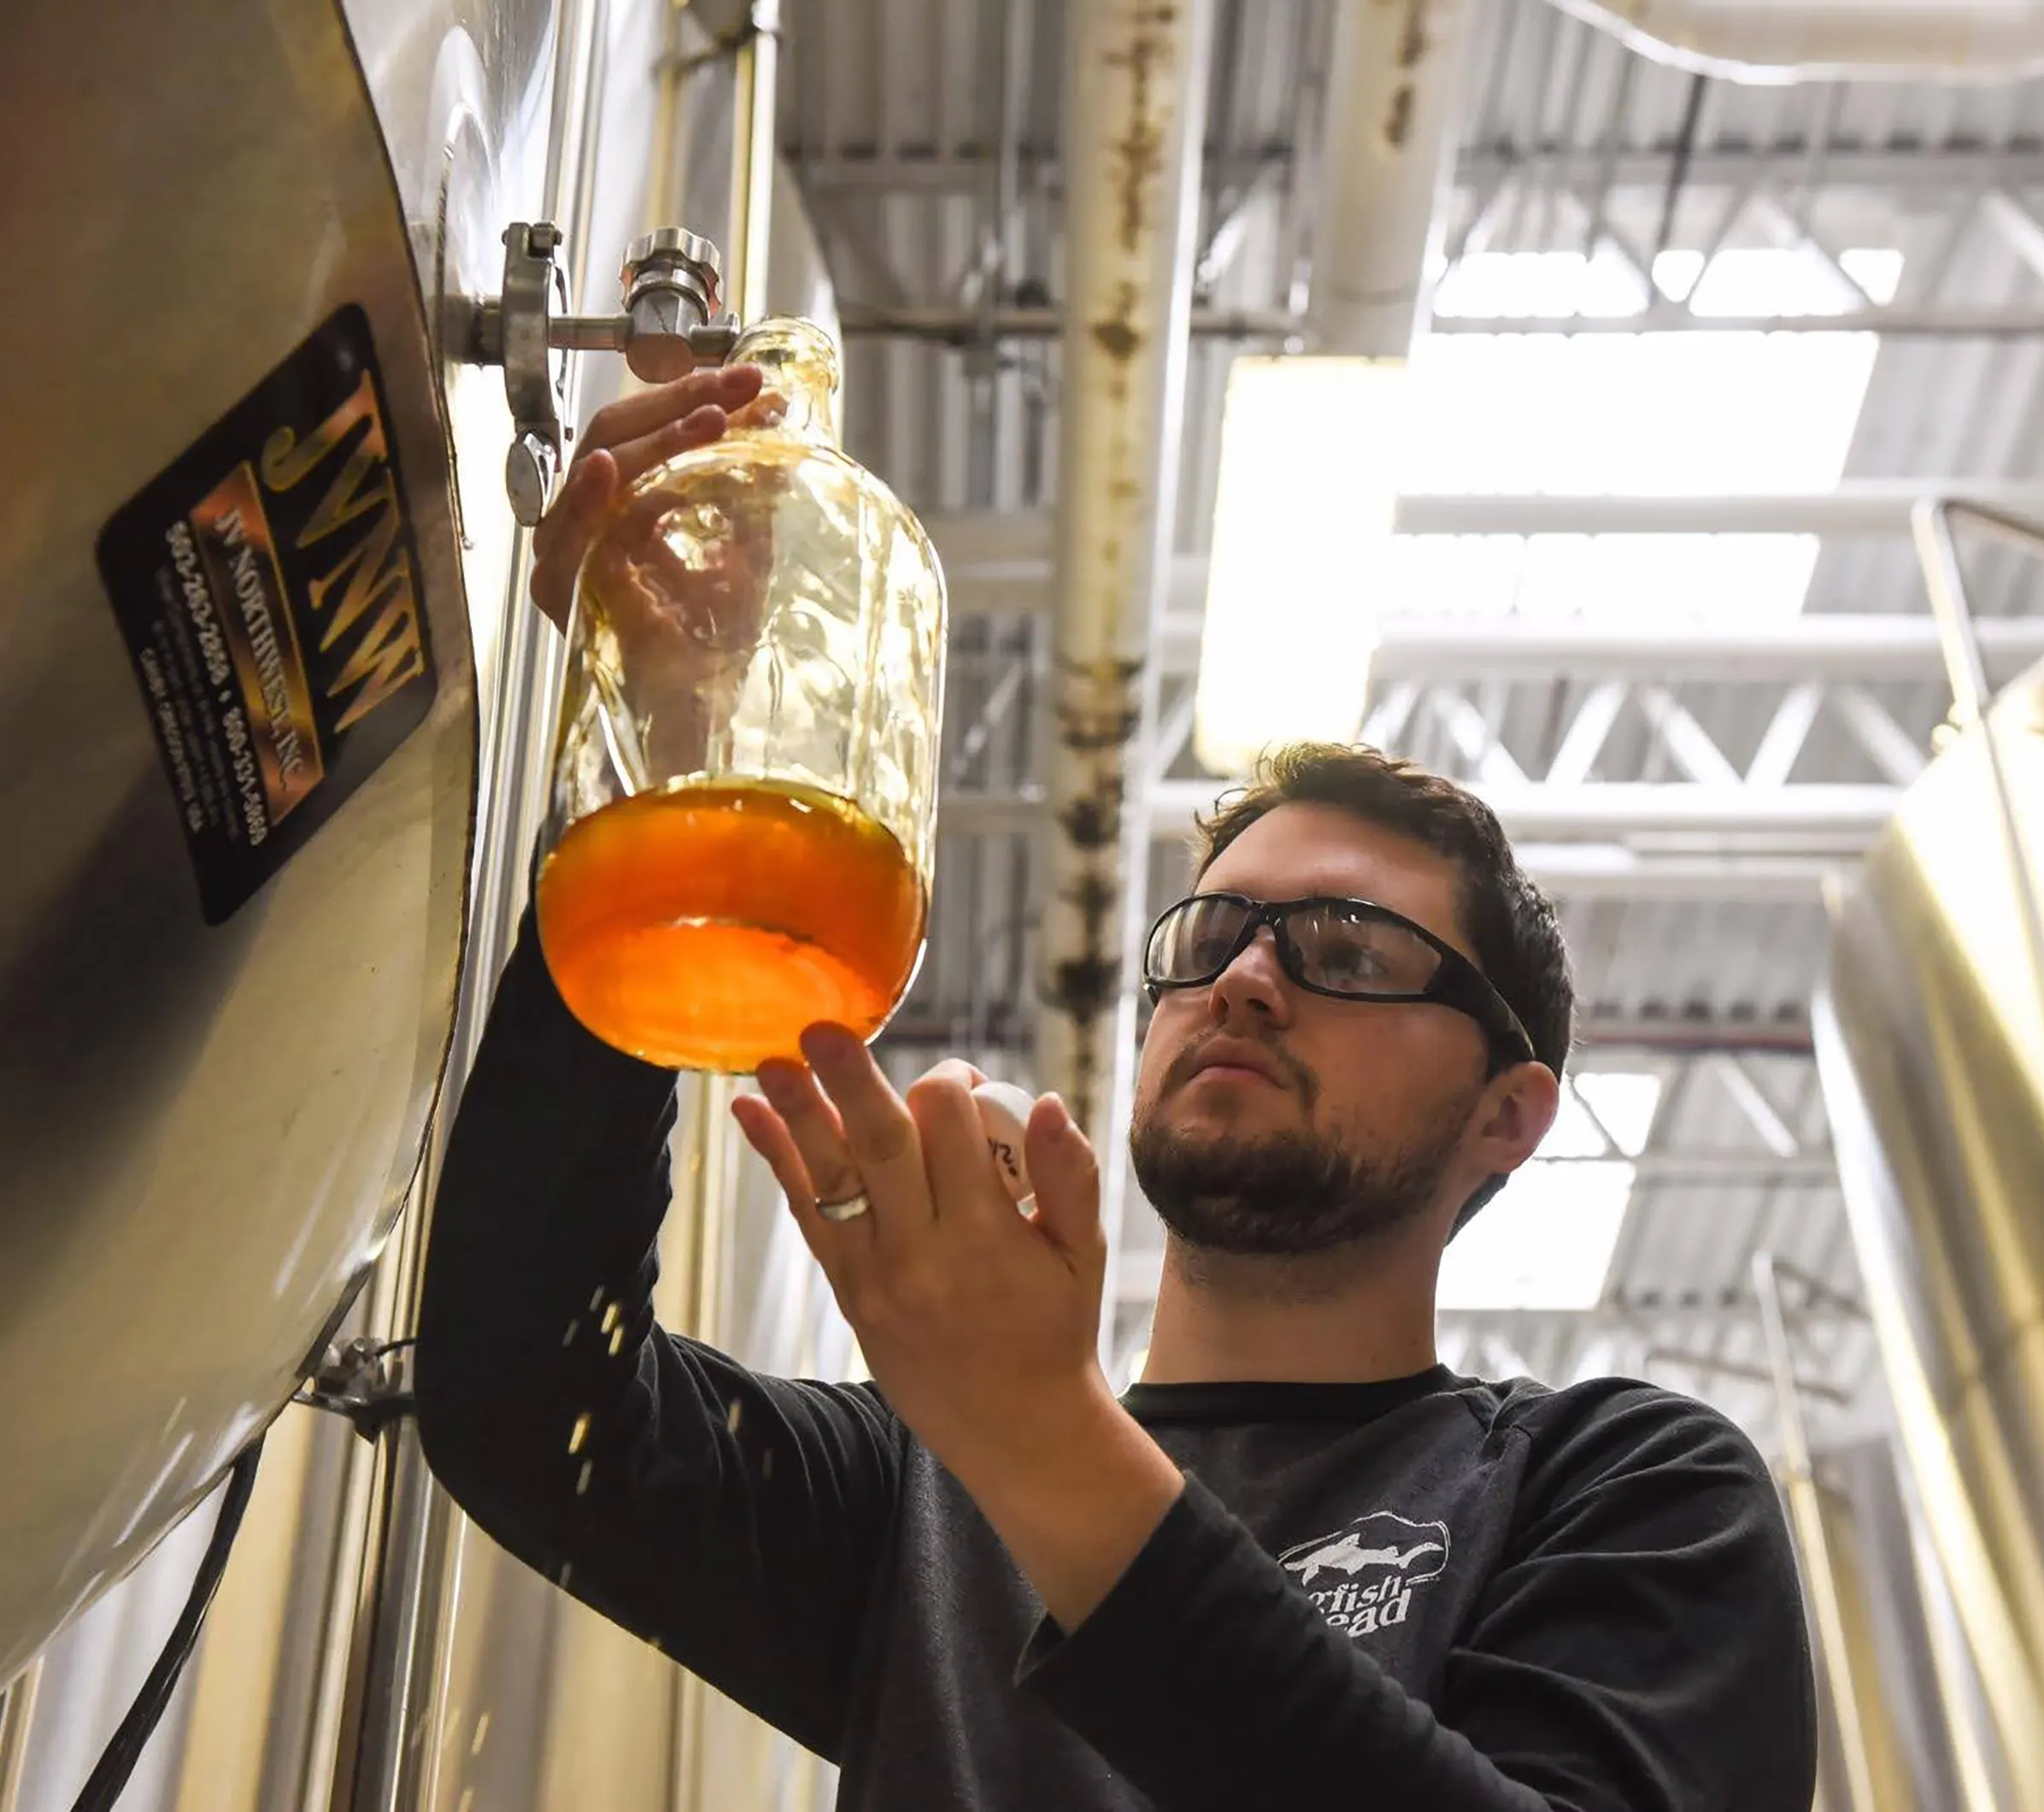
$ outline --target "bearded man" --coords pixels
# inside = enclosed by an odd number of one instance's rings
[[[600,1044],[561,1003],[527,918],[459,1109],[435,1209],[416,1361],[420,1424],[428,1461],[468,1514],[516,1555],[841,1768],[839,1807],[866,1812],[1807,1812],[1815,1780],[1813,1690],[1794,1562],[1770,1474],[1744,1437],[1702,1405],[1636,1381],[1494,1382],[1455,1375],[1436,1357],[1436,1279],[1446,1244],[1536,1147],[1553,1121],[1571,1036],[1572,991],[1558,924],[1483,805],[1453,784],[1366,750],[1307,745],[1279,753],[1205,825],[1193,891],[1158,919],[1144,956],[1154,1009],[1142,1052],[1130,1150],[1168,1237],[1144,1377],[1117,1397],[1096,1360],[1105,1261],[1095,1151],[1054,1096],[1037,1103],[1025,1141],[1034,1208],[1019,1215],[989,1154],[966,1065],[948,1062],[898,1095],[857,1037],[819,1024],[735,1107],[858,1337],[872,1381],[849,1385],[767,1378],[655,1323],[650,1307],[675,1078]],[[599,413],[541,540],[535,593],[558,620],[581,549],[620,481],[680,446],[714,438],[759,383],[743,368],[686,379]]]

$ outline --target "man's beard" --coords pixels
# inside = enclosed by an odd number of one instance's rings
[[[1166,1125],[1158,1103],[1137,1115],[1129,1146],[1135,1172],[1146,1197],[1170,1231],[1195,1250],[1231,1255],[1297,1258],[1366,1243],[1407,1225],[1431,1207],[1472,1103],[1458,1098],[1414,1139],[1396,1152],[1371,1156],[1345,1149],[1328,1135],[1304,1128],[1248,1135],[1189,1132]]]

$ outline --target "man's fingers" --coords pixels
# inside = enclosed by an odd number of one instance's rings
[[[535,527],[532,538],[535,558],[543,558],[552,545],[590,525],[615,491],[616,465],[609,451],[590,448],[572,461],[560,490],[541,522]]]
[[[814,1207],[813,1188],[804,1164],[784,1121],[770,1104],[754,1096],[740,1095],[731,1102],[731,1114],[755,1152],[766,1162],[792,1207]]]
[[[1099,1169],[1095,1153],[1060,1097],[1048,1094],[1037,1101],[1025,1128],[1025,1151],[1029,1174],[1035,1194],[1035,1220],[1061,1249],[1085,1264],[1104,1266],[1106,1244],[1100,1212]]]
[[[572,609],[573,588],[580,562],[603,513],[618,490],[618,470],[610,453],[596,449],[573,463],[561,491],[532,536],[533,562],[531,577],[531,593],[543,613],[565,632]]]
[[[746,428],[761,428],[777,426],[785,419],[788,405],[785,395],[774,390],[761,388],[751,401],[731,411],[736,426]]]
[[[759,1067],[757,1080],[762,1093],[787,1132],[809,1188],[811,1203],[839,1202],[858,1193],[864,1186],[837,1113],[808,1071],[790,1060],[771,1059]]]
[[[559,548],[571,548],[578,558],[601,525],[602,516],[616,495],[659,463],[720,438],[725,431],[730,417],[720,406],[703,405],[679,420],[667,421],[644,435],[607,446],[587,444],[572,464],[561,491],[533,535],[536,558],[544,558]]]
[[[694,448],[711,443],[722,436],[729,421],[728,413],[718,405],[706,404],[643,435],[613,444],[608,450],[618,468],[620,485],[630,485],[656,465]]]
[[[716,406],[728,412],[739,409],[759,393],[764,375],[757,365],[741,364],[696,373],[622,398],[595,412],[583,431],[581,439],[584,448],[610,449],[651,433],[706,406]]]
[[[960,1060],[946,1060],[920,1079],[908,1090],[907,1104],[916,1126],[932,1200],[945,1202],[949,1211],[971,1218],[967,1205],[974,1201],[1012,1221],[1014,1209],[989,1148],[987,1131],[970,1092],[979,1073]]]
[[[845,1027],[821,1022],[805,1030],[801,1039],[803,1054],[837,1115],[851,1162],[874,1200],[883,1239],[891,1232],[908,1232],[915,1221],[928,1221],[933,1213],[915,1121],[860,1038]]]
[[[766,1101],[753,1096],[739,1096],[731,1103],[731,1114],[751,1146],[768,1165],[806,1241],[820,1262],[843,1248],[831,1241],[825,1232],[835,1226],[821,1216],[811,1178],[791,1132],[778,1112]]]
[[[574,584],[582,560],[614,497],[661,462],[721,437],[733,412],[754,404],[762,395],[763,373],[749,363],[693,374],[607,405],[590,418],[559,496],[534,532],[531,594],[543,614],[565,631],[572,614]]]
[[[669,421],[644,435],[608,446],[585,442],[555,503],[535,532],[532,594],[544,614],[565,630],[572,609],[573,588],[581,562],[616,496],[655,466],[692,449],[714,442],[725,432],[730,418],[720,405],[705,404],[678,421]]]
[[[925,1073],[926,1077],[932,1079],[949,1078],[960,1081],[968,1091],[986,1082],[989,1079],[984,1073],[966,1060],[955,1056],[942,1060]]]

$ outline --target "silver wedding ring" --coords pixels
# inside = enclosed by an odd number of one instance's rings
[[[870,1209],[870,1199],[865,1191],[861,1191],[840,1201],[818,1203],[818,1211],[825,1219],[839,1223],[851,1221],[866,1214]]]

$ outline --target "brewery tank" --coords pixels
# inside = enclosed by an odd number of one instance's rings
[[[1812,1013],[1815,1045],[1848,1213],[1913,1485],[1980,1677],[2015,1804],[2044,1804],[2044,1221],[2036,1191],[2044,1167],[2044,667],[2023,674],[1948,743],[1906,796],[1837,911],[1828,980]]]
[[[0,488],[0,738],[11,738],[0,805],[13,856],[0,876],[0,1065],[6,1069],[0,1185],[0,1684],[118,1580],[203,1496],[328,1349],[417,1182],[455,1028],[471,931],[502,879],[531,856],[492,833],[488,800],[519,791],[516,774],[478,775],[507,710],[539,745],[549,699],[535,691],[503,456],[514,427],[502,372],[464,356],[472,302],[502,287],[507,226],[563,208],[596,309],[626,240],[673,208],[720,241],[731,233],[731,97],[708,81],[676,126],[669,180],[653,171],[662,8],[631,0],[580,9],[547,0],[218,0],[198,19],[130,0],[26,0],[0,13],[0,64],[20,91],[0,121],[15,242],[50,247],[21,309],[38,365],[16,444],[38,450],[29,481]],[[271,625],[292,630],[320,757],[253,868],[220,864],[189,819],[209,734],[232,780],[235,752],[199,697],[153,696],[142,658],[179,597],[197,669],[222,656],[228,697],[241,685],[233,627],[215,607],[200,638],[170,532],[217,527],[244,470],[275,533]],[[831,286],[791,178],[776,169],[767,303],[831,324]],[[238,605],[235,545],[191,545],[207,605]],[[263,492],[266,450],[279,477],[294,470],[279,433],[301,454],[302,515]],[[599,357],[580,374],[581,416],[616,391],[623,363]],[[332,532],[296,546],[323,499]],[[273,778],[251,740],[256,797]]]
[[[149,1549],[279,1411],[377,1257],[412,1181],[443,1070],[460,967],[476,785],[477,692],[449,446],[428,307],[437,249],[414,247],[363,74],[337,9],[248,0],[190,9],[101,0],[16,0],[0,15],[0,151],[9,244],[42,252],[12,291],[24,380],[12,390],[14,463],[0,497],[0,1683]]]

